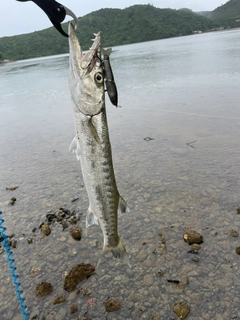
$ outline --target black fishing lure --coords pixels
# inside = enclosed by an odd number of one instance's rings
[[[111,66],[109,57],[112,51],[112,49],[110,48],[105,50],[101,48],[101,52],[103,56],[102,64],[103,63],[104,76],[107,90],[109,98],[113,105],[118,106],[118,95],[117,88],[115,83],[113,74]]]
[[[68,34],[64,32],[64,31],[61,26],[61,24],[67,15],[71,16],[75,21],[76,26],[74,27],[77,28],[78,22],[77,18],[75,15],[71,10],[54,0],[16,0],[21,2],[32,1],[37,5],[46,13],[53,25],[63,36],[68,37]]]

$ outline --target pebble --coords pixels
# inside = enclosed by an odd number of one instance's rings
[[[11,186],[7,186],[6,189],[7,190],[13,191],[17,189],[19,187],[17,186],[13,185]]]
[[[82,232],[81,228],[78,226],[75,225],[70,228],[70,233],[73,239],[79,241],[81,240]]]
[[[62,303],[66,301],[66,297],[64,296],[60,296],[56,298],[53,303],[54,305]]]
[[[162,277],[164,273],[163,270],[160,269],[158,272],[158,276],[161,277]]]
[[[239,235],[239,233],[235,230],[231,230],[230,235],[232,237],[238,237]]]
[[[187,304],[183,301],[178,301],[180,302],[176,302],[173,308],[174,313],[176,314],[179,319],[180,320],[182,320],[186,318],[190,311],[190,309]]]
[[[89,288],[84,287],[80,289],[82,290],[80,291],[83,296],[90,296],[92,292]]]
[[[8,204],[13,206],[15,203],[17,199],[14,197],[13,196],[9,202],[10,203]]]
[[[33,238],[29,238],[27,239],[28,243],[29,244],[33,243]]]
[[[69,308],[70,310],[70,314],[73,314],[77,312],[78,310],[78,305],[76,304],[72,304],[72,306],[71,304]]]
[[[77,285],[84,280],[87,279],[94,273],[95,269],[91,264],[87,264],[81,263],[71,269],[69,273],[66,275],[64,283],[64,290],[68,291],[72,291],[76,289]]]
[[[188,230],[186,231],[185,231],[183,235],[184,241],[188,243],[190,245],[195,243],[197,244],[201,244],[203,241],[203,236],[199,233],[193,230]]]
[[[146,274],[144,277],[143,282],[144,286],[152,286],[154,282],[154,279],[152,274]]]
[[[200,245],[196,243],[195,243],[191,245],[192,250],[199,251],[201,249],[201,245]]]
[[[240,246],[236,247],[236,250],[235,250],[238,255],[240,255]]]
[[[53,290],[53,288],[51,284],[46,282],[42,282],[36,286],[35,291],[35,296],[38,298],[40,298],[44,296],[49,295]]]
[[[109,312],[111,312],[119,310],[121,306],[120,301],[116,298],[107,298],[104,303],[106,311]]]
[[[200,260],[198,257],[192,257],[192,261],[198,263]]]
[[[41,231],[44,235],[48,236],[51,232],[51,229],[49,225],[43,224],[41,227]]]
[[[16,248],[17,244],[17,240],[11,240],[10,244],[12,248]]]

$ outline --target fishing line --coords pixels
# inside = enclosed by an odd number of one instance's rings
[[[163,112],[170,113],[174,113],[183,115],[194,116],[208,118],[224,119],[239,120],[240,120],[240,117],[232,117],[218,116],[214,116],[202,114],[192,113],[177,111],[162,109],[155,109],[147,108],[131,107],[127,107],[124,109],[133,109],[145,111]]]
[[[6,229],[3,224],[4,222],[4,220],[0,218],[0,236],[3,237],[3,244],[5,248],[4,249],[7,255],[7,260],[9,263],[9,265],[8,265],[11,271],[11,275],[13,279],[13,283],[15,286],[15,290],[17,294],[17,299],[18,297],[20,307],[22,311],[23,317],[24,315],[24,320],[28,320],[27,319],[29,315],[26,311],[27,307],[27,306],[24,305],[25,298],[22,298],[21,295],[23,292],[23,291],[19,289],[19,288],[21,284],[18,280],[19,276],[16,273],[16,267],[13,265],[15,260],[11,258],[12,254],[12,252],[10,248],[10,243],[7,241],[8,237],[5,233]],[[0,215],[1,217],[2,213],[0,210]]]

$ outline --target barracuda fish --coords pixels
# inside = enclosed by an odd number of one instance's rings
[[[73,106],[76,130],[76,134],[70,146],[70,151],[75,152],[78,160],[80,160],[83,176],[89,200],[89,206],[86,218],[86,227],[96,224],[100,224],[104,238],[104,242],[102,255],[111,251],[114,257],[123,259],[130,265],[128,255],[122,243],[118,234],[118,211],[124,213],[129,211],[125,201],[119,194],[116,183],[113,169],[111,148],[108,131],[105,103],[104,79],[100,47],[101,33],[96,33],[94,41],[88,52],[84,55],[81,48],[75,33],[74,26],[69,24],[70,65],[69,86],[73,102]],[[101,257],[98,263],[100,263]]]

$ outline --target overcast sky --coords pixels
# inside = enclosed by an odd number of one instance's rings
[[[20,2],[13,0],[1,0],[0,19],[0,37],[28,33],[44,29],[52,26],[51,22],[43,11],[31,1],[27,2]],[[59,2],[67,7],[74,12],[77,17],[79,17],[102,8],[123,8],[138,4],[152,4],[156,7],[163,8],[171,8],[176,9],[183,8],[189,8],[195,11],[210,11],[226,3],[228,0],[153,0],[149,1],[137,0],[98,0],[100,1],[92,0],[57,0]],[[64,20],[67,21],[72,18],[66,19]]]

